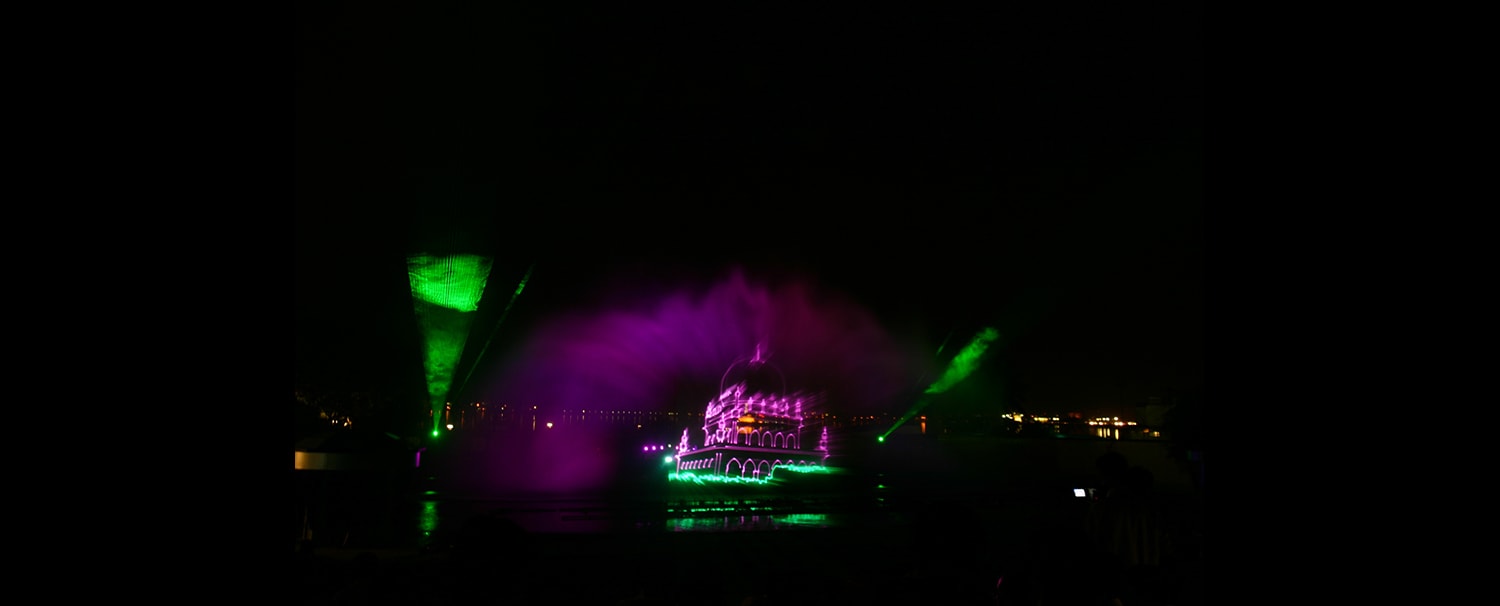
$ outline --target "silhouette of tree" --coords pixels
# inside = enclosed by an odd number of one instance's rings
[[[295,430],[299,438],[342,427],[347,419],[348,426],[377,431],[392,431],[392,420],[400,417],[391,398],[381,393],[369,390],[325,390],[311,386],[300,386],[295,389]]]

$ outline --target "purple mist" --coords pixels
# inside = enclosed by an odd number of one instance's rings
[[[759,346],[765,358],[783,372],[789,392],[820,393],[827,410],[845,413],[903,410],[917,380],[928,368],[927,344],[898,339],[881,326],[874,314],[845,295],[822,288],[811,279],[778,277],[774,284],[752,279],[738,268],[708,283],[682,283],[649,293],[625,287],[592,310],[564,312],[536,325],[516,350],[493,371],[485,391],[487,400],[527,414],[536,405],[537,429],[483,453],[484,469],[476,469],[486,490],[504,492],[583,493],[608,488],[626,468],[630,456],[641,457],[642,437],[608,424],[562,423],[547,431],[546,421],[560,421],[563,411],[645,411],[699,413],[718,393],[720,379],[735,360],[754,354]],[[697,441],[702,418],[684,421],[661,439],[673,445],[685,426]]]

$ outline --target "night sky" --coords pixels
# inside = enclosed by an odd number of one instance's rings
[[[559,407],[616,396],[623,405],[650,409],[707,402],[728,360],[761,338],[795,381],[832,392],[849,408],[900,412],[968,340],[987,326],[1001,332],[975,373],[930,410],[1117,413],[1146,398],[1202,389],[1204,308],[1202,44],[1197,5],[951,9],[868,6],[860,14],[808,6],[789,13],[752,5],[687,13],[632,6],[588,11],[511,3],[480,9],[447,2],[413,3],[297,3],[296,158],[296,378],[299,388],[379,390],[403,401],[423,399],[420,346],[403,258],[416,251],[492,254],[496,262],[461,368],[475,370],[464,395],[502,401],[554,400]],[[734,315],[747,302],[777,319],[775,327],[717,325],[761,321]],[[528,267],[532,278],[501,323],[501,311]]]

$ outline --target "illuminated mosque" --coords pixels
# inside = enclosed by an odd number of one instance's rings
[[[734,361],[721,379],[719,395],[708,403],[704,418],[702,441],[695,445],[690,437],[691,428],[685,428],[677,448],[675,476],[679,479],[745,481],[766,481],[771,479],[777,469],[823,470],[828,456],[828,435],[826,426],[810,437],[805,435],[814,431],[804,425],[804,413],[818,402],[816,398],[800,393],[787,394],[784,376],[757,351],[755,356]]]

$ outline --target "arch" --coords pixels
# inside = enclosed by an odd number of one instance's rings
[[[762,459],[756,466],[756,471],[757,477],[764,479],[769,477],[774,468],[771,465],[770,461]]]
[[[732,458],[726,463],[724,476],[743,476],[744,472],[744,465],[736,458]]]

